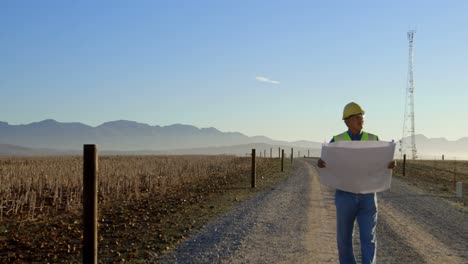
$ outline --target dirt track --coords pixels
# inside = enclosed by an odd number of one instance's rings
[[[320,184],[314,160],[296,160],[294,174],[271,190],[260,194],[244,202],[229,212],[209,223],[200,232],[184,241],[172,252],[160,258],[158,262],[167,263],[338,263],[336,251],[334,193],[331,189]],[[440,198],[425,194],[394,177],[391,190],[379,194],[379,216],[377,232],[378,239],[377,262],[382,263],[468,263],[468,225],[465,212],[452,206]],[[359,260],[358,232],[355,232],[355,251]]]

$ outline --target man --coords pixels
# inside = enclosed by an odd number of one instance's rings
[[[377,198],[376,193],[358,194],[336,189],[335,197],[337,226],[337,241],[340,264],[357,263],[353,251],[352,242],[354,223],[357,218],[360,234],[362,263],[376,263],[376,235],[377,213]],[[330,142],[358,140],[364,141],[373,140],[378,140],[378,136],[362,131],[365,111],[356,103],[352,102],[345,106],[343,113],[343,119],[349,130],[333,137]],[[319,159],[317,164],[319,168],[326,168],[326,161]],[[387,167],[392,170],[397,164],[393,160]]]

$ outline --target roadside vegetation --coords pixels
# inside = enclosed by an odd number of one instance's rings
[[[456,205],[462,207],[465,211],[468,204],[468,161],[464,160],[406,160],[405,169],[405,176],[403,176],[403,161],[400,160],[394,172],[394,175],[432,195],[436,195],[448,200]],[[456,198],[456,182],[463,182],[463,192],[462,199],[460,200]]]
[[[136,261],[152,258],[173,247],[176,243],[204,225],[210,218],[225,211],[256,192],[269,188],[286,177],[291,169],[290,163],[285,160],[285,172],[280,173],[280,159],[257,158],[257,189],[250,188],[250,157],[238,157],[222,156],[107,156],[99,157],[99,256],[99,261],[104,263],[126,261]],[[21,262],[56,262],[77,263],[81,262],[82,237],[82,180],[83,174],[82,157],[39,157],[35,158],[0,158],[0,263]]]

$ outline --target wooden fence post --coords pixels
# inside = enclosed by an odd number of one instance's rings
[[[272,158],[272,148],[270,148],[270,158]]]
[[[308,158],[310,158],[310,150],[308,150]]]
[[[264,153],[263,157],[266,158],[266,149],[264,149]]]
[[[405,176],[405,172],[406,162],[406,154],[404,154],[403,157],[403,174],[402,172],[403,176]]]
[[[463,186],[463,182],[457,182],[456,185],[456,196],[459,201],[461,201],[463,194],[463,189],[462,191]]]
[[[281,172],[285,171],[284,170],[284,149],[282,149],[281,162]]]
[[[256,186],[256,161],[255,163],[256,150],[254,149],[252,149],[252,155],[251,172],[251,188],[255,188]]]
[[[454,167],[453,172],[454,172],[453,176],[454,186],[456,189],[457,181],[457,172],[456,167],[457,163],[456,165],[456,159],[454,162]]]
[[[97,194],[98,190],[98,182],[97,178],[98,166],[97,145],[84,145],[83,162],[83,224],[84,228],[83,237],[83,263],[97,263],[98,245],[97,239],[98,235],[97,224],[98,212],[97,208],[98,204]]]
[[[281,159],[281,149],[279,146],[278,151],[278,158]]]

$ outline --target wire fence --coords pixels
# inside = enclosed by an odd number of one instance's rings
[[[468,161],[457,159],[457,157],[445,157],[440,156],[440,158],[424,159],[420,158],[415,160],[399,160],[397,166],[394,170],[394,175],[403,177],[408,181],[433,193],[436,193],[442,195],[448,195],[449,198],[455,198],[457,194],[463,197],[459,197],[458,201],[466,205],[468,201]],[[457,183],[461,187],[461,191],[457,190]]]

